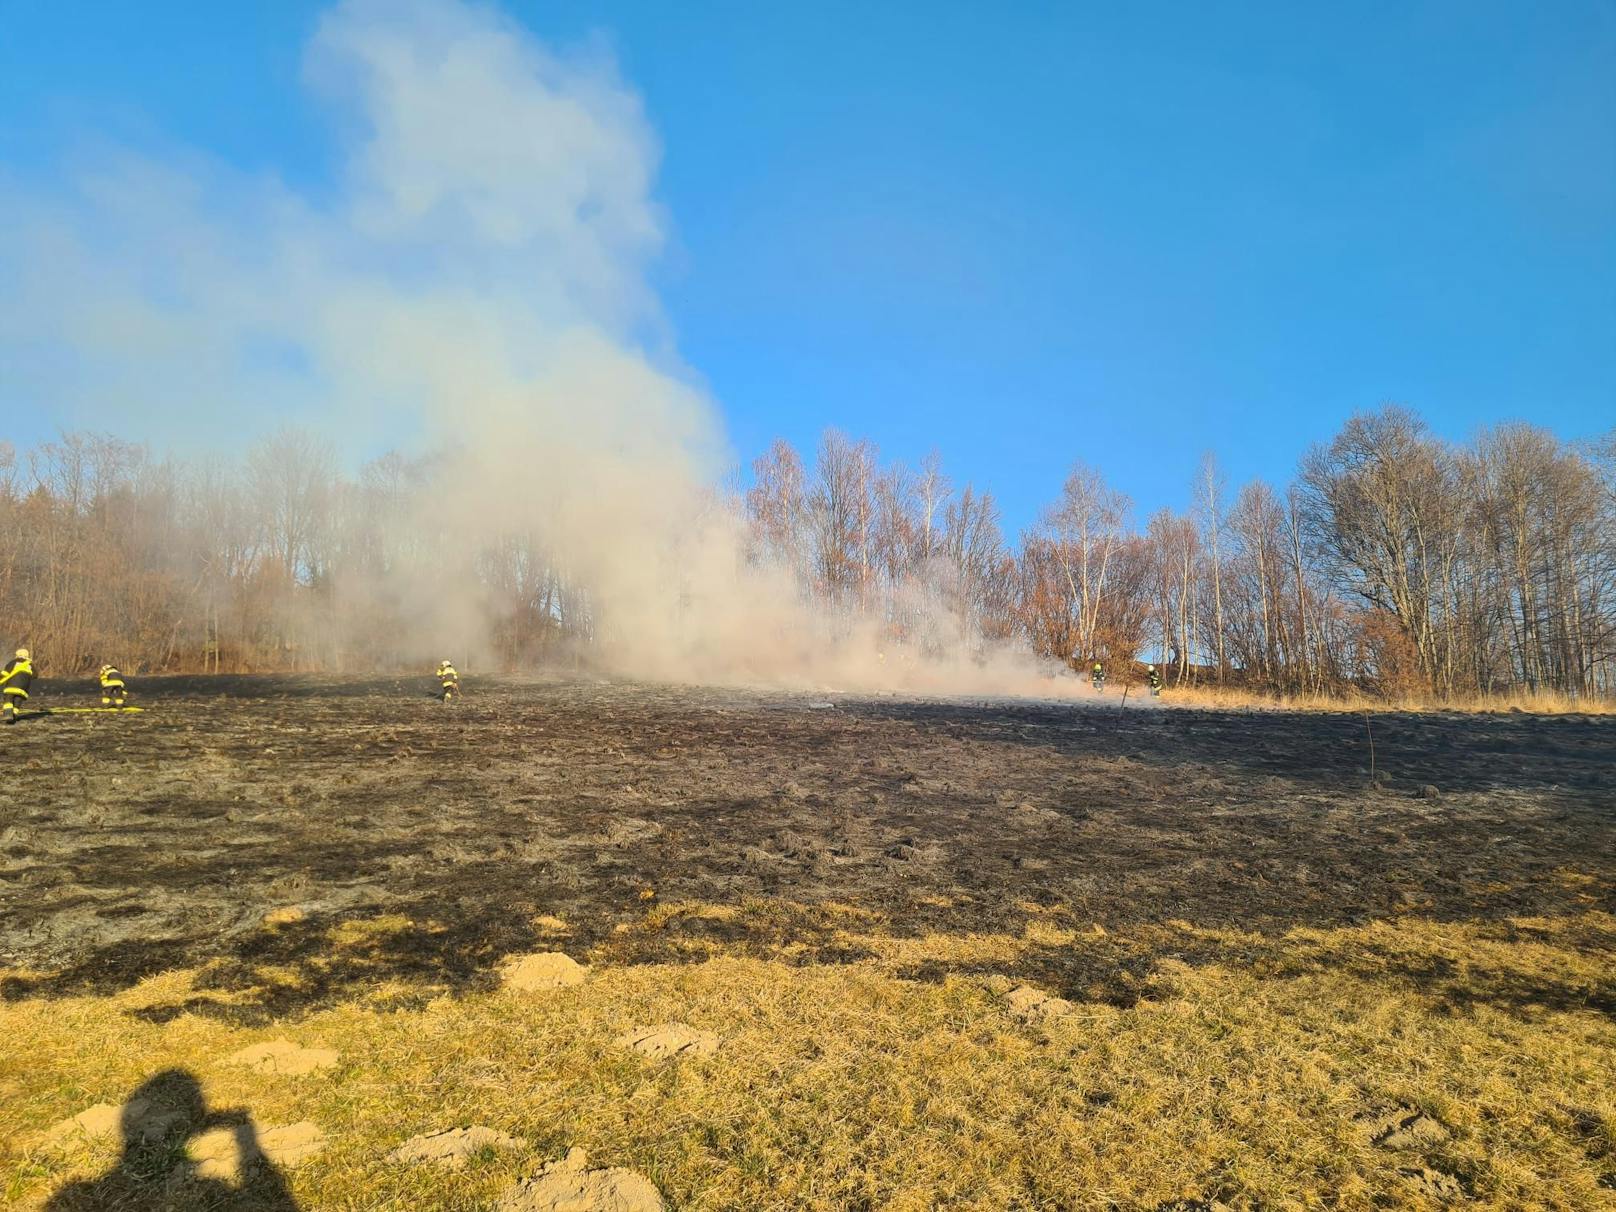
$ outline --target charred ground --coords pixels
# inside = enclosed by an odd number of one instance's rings
[[[0,736],[8,778],[0,830],[0,958],[7,1001],[120,990],[159,970],[200,967],[228,1002],[201,996],[143,1014],[216,1013],[247,1022],[313,1009],[380,982],[415,989],[405,1000],[488,984],[504,956],[532,948],[535,919],[565,919],[568,951],[611,963],[697,961],[719,951],[811,963],[860,959],[839,928],[851,910],[898,936],[1018,930],[1030,908],[1053,906],[1106,932],[1107,946],[1029,948],[1015,974],[1075,999],[1131,1005],[1158,959],[1210,960],[1182,924],[1243,930],[1243,956],[1219,941],[1215,959],[1263,968],[1305,962],[1266,943],[1294,926],[1332,927],[1407,916],[1485,924],[1503,942],[1531,934],[1521,919],[1611,910],[1616,889],[1616,718],[1572,716],[1223,712],[1078,704],[933,702],[587,682],[468,680],[466,699],[448,707],[429,699],[426,681],[214,677],[141,680],[141,716],[44,715]],[[1613,988],[1455,974],[1437,963],[1406,975],[1440,998],[1616,1011]],[[327,935],[335,921],[401,914],[410,925],[333,956]],[[90,702],[88,688],[53,685],[35,698],[40,707]],[[904,974],[933,981],[953,969],[931,960]],[[732,906],[725,915],[679,913],[680,904]]]

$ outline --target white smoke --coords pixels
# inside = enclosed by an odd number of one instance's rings
[[[658,149],[636,101],[604,56],[560,59],[494,10],[438,0],[346,0],[324,18],[306,52],[306,76],[342,133],[335,187],[297,191],[276,179],[245,175],[184,148],[157,155],[101,146],[81,150],[61,180],[45,188],[0,186],[0,259],[15,283],[0,299],[0,325],[15,389],[72,407],[81,420],[137,421],[149,435],[183,439],[198,425],[236,439],[241,425],[209,418],[232,404],[269,429],[288,413],[368,429],[376,411],[405,410],[438,427],[491,381],[505,394],[545,376],[574,387],[579,373],[655,396],[643,413],[683,441],[712,439],[712,414],[670,363],[644,268],[662,244],[662,221],[649,195]],[[606,431],[615,421],[581,408],[570,423]]]
[[[712,486],[727,457],[715,409],[677,358],[646,274],[664,239],[664,220],[651,194],[659,150],[636,97],[602,53],[558,55],[494,9],[442,0],[343,0],[322,20],[306,54],[306,76],[340,133],[341,167],[333,186],[304,189],[240,172],[183,149],[159,155],[101,148],[46,188],[0,181],[0,272],[15,283],[0,296],[0,342],[12,394],[70,408],[76,420],[167,443],[240,442],[244,432],[298,418],[360,450],[402,442],[459,452],[429,504],[433,525],[473,544],[494,533],[538,534],[596,604],[601,651],[620,669],[650,676],[797,680],[863,686],[901,681],[941,688],[1014,689],[1033,673],[1022,665],[989,677],[977,661],[905,671],[806,611],[787,579],[744,567],[735,519],[713,506]],[[464,634],[477,608],[441,586],[418,595],[424,629]]]

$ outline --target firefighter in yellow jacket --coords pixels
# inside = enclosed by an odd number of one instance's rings
[[[442,660],[436,671],[436,675],[440,684],[442,701],[446,703],[459,693],[460,689],[457,672],[451,662],[447,660]]]
[[[99,675],[102,706],[122,708],[126,700],[126,686],[121,674],[114,665],[106,664],[100,668]]]
[[[26,701],[34,674],[29,649],[19,648],[14,656],[0,671],[0,696],[3,700],[0,710],[4,723],[10,725],[16,722],[17,712]]]

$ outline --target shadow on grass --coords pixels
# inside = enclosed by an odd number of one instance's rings
[[[502,961],[514,954],[554,948],[605,966],[698,963],[717,958],[747,958],[801,966],[869,963],[902,979],[931,983],[996,974],[1040,987],[1073,1001],[1123,1008],[1172,994],[1176,970],[1212,966],[1275,981],[1335,973],[1414,993],[1439,1010],[1457,1013],[1483,1006],[1522,1017],[1548,1011],[1592,1011],[1616,1019],[1616,964],[1573,971],[1557,963],[1567,949],[1581,955],[1616,955],[1613,932],[1575,921],[1556,927],[1549,950],[1515,953],[1494,947],[1459,962],[1448,950],[1477,940],[1478,928],[1443,935],[1452,925],[1407,918],[1401,925],[1285,936],[1203,929],[1184,923],[1145,925],[1048,943],[1008,934],[997,939],[999,950],[981,959],[982,935],[961,929],[921,938],[838,906],[751,902],[743,906],[694,906],[643,917],[586,943],[577,936],[543,942],[524,926],[492,930],[475,920],[449,926],[391,918],[330,929],[322,923],[300,922],[260,930],[200,970],[187,997],[127,1010],[130,1016],[160,1024],[189,1013],[239,1026],[263,1027],[368,992],[376,1010],[418,1009],[436,996],[494,988]],[[94,962],[31,982],[13,977],[3,991],[7,999],[116,991],[130,982],[97,979]],[[906,940],[931,953],[919,959],[883,958],[883,941]],[[1478,929],[1490,943],[1545,942],[1494,924]],[[155,972],[182,956],[155,952],[146,958]]]
[[[120,1115],[121,1157],[106,1173],[94,1179],[71,1182],[57,1190],[44,1206],[46,1212],[112,1212],[119,1209],[187,1207],[233,1212],[296,1212],[297,1206],[279,1169],[263,1155],[255,1123],[243,1109],[209,1110],[196,1077],[184,1069],[167,1069],[145,1082],[125,1100]],[[230,1165],[239,1181],[229,1181],[187,1156],[186,1144],[199,1135],[221,1131],[229,1133]]]
[[[58,969],[0,978],[0,1001],[120,992],[164,970],[201,969],[191,997],[134,1012],[154,1022],[190,1012],[255,1026],[382,990],[390,1005],[408,1006],[438,995],[492,988],[502,963],[514,954],[553,949],[605,964],[691,963],[723,955],[805,964],[841,964],[877,958],[867,939],[1019,937],[1043,907],[1080,930],[1105,922],[1106,938],[1056,946],[1024,945],[1008,964],[929,958],[897,969],[917,981],[995,970],[1070,998],[1126,1007],[1147,995],[1159,961],[1225,965],[1283,977],[1333,968],[1402,981],[1454,1007],[1483,1002],[1508,1010],[1585,1007],[1612,1015],[1615,978],[1593,987],[1546,973],[1496,971],[1431,955],[1402,954],[1365,939],[1361,953],[1318,954],[1286,940],[1293,928],[1340,930],[1406,915],[1409,884],[1425,888],[1417,917],[1431,922],[1468,924],[1532,942],[1509,923],[1519,915],[1570,917],[1591,908],[1588,882],[1564,888],[1544,879],[1497,896],[1468,893],[1461,881],[1440,878],[1442,852],[1431,845],[1421,863],[1405,852],[1390,869],[1346,867],[1325,888],[1267,877],[1235,836],[1181,870],[1127,838],[1102,862],[1072,868],[1087,881],[1080,901],[1062,870],[1018,876],[1007,860],[998,887],[993,874],[889,857],[877,848],[828,860],[824,850],[852,848],[837,836],[805,843],[801,828],[776,833],[771,851],[728,870],[721,861],[679,870],[657,853],[611,850],[597,868],[491,859],[437,864],[431,876],[398,882],[392,894],[371,908],[312,913],[300,920],[219,934],[130,940],[91,949]],[[384,885],[387,861],[407,852],[396,840],[377,839],[371,852],[284,855],[284,870],[314,878],[352,878],[374,864]],[[661,871],[657,895],[671,904],[709,905],[713,913],[670,912],[636,901],[628,872]],[[166,866],[185,867],[186,882],[214,888],[231,877],[238,856],[195,863],[152,864],[154,880]],[[1570,941],[1578,953],[1616,955],[1616,940],[1591,936]],[[552,915],[566,920],[565,930],[547,935],[534,921]]]

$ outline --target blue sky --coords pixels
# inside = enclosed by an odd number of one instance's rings
[[[1616,5],[1568,0],[1560,4],[1113,5],[508,3],[505,10],[551,44],[608,48],[662,147],[654,191],[670,236],[652,275],[680,354],[719,403],[735,454],[748,460],[778,434],[807,449],[827,424],[873,439],[887,456],[914,462],[935,445],[952,475],[996,492],[1010,533],[1032,520],[1075,457],[1098,464],[1140,510],[1180,504],[1202,449],[1215,449],[1233,483],[1256,476],[1283,482],[1308,443],[1327,438],[1349,412],[1390,400],[1411,404],[1451,438],[1507,417],[1528,419],[1575,437],[1616,426]],[[30,183],[100,143],[199,154],[316,196],[332,187],[341,132],[303,84],[303,51],[322,4],[22,4],[12,0],[0,25],[0,179]],[[38,390],[0,423],[0,436],[23,444],[73,419],[67,405]]]

